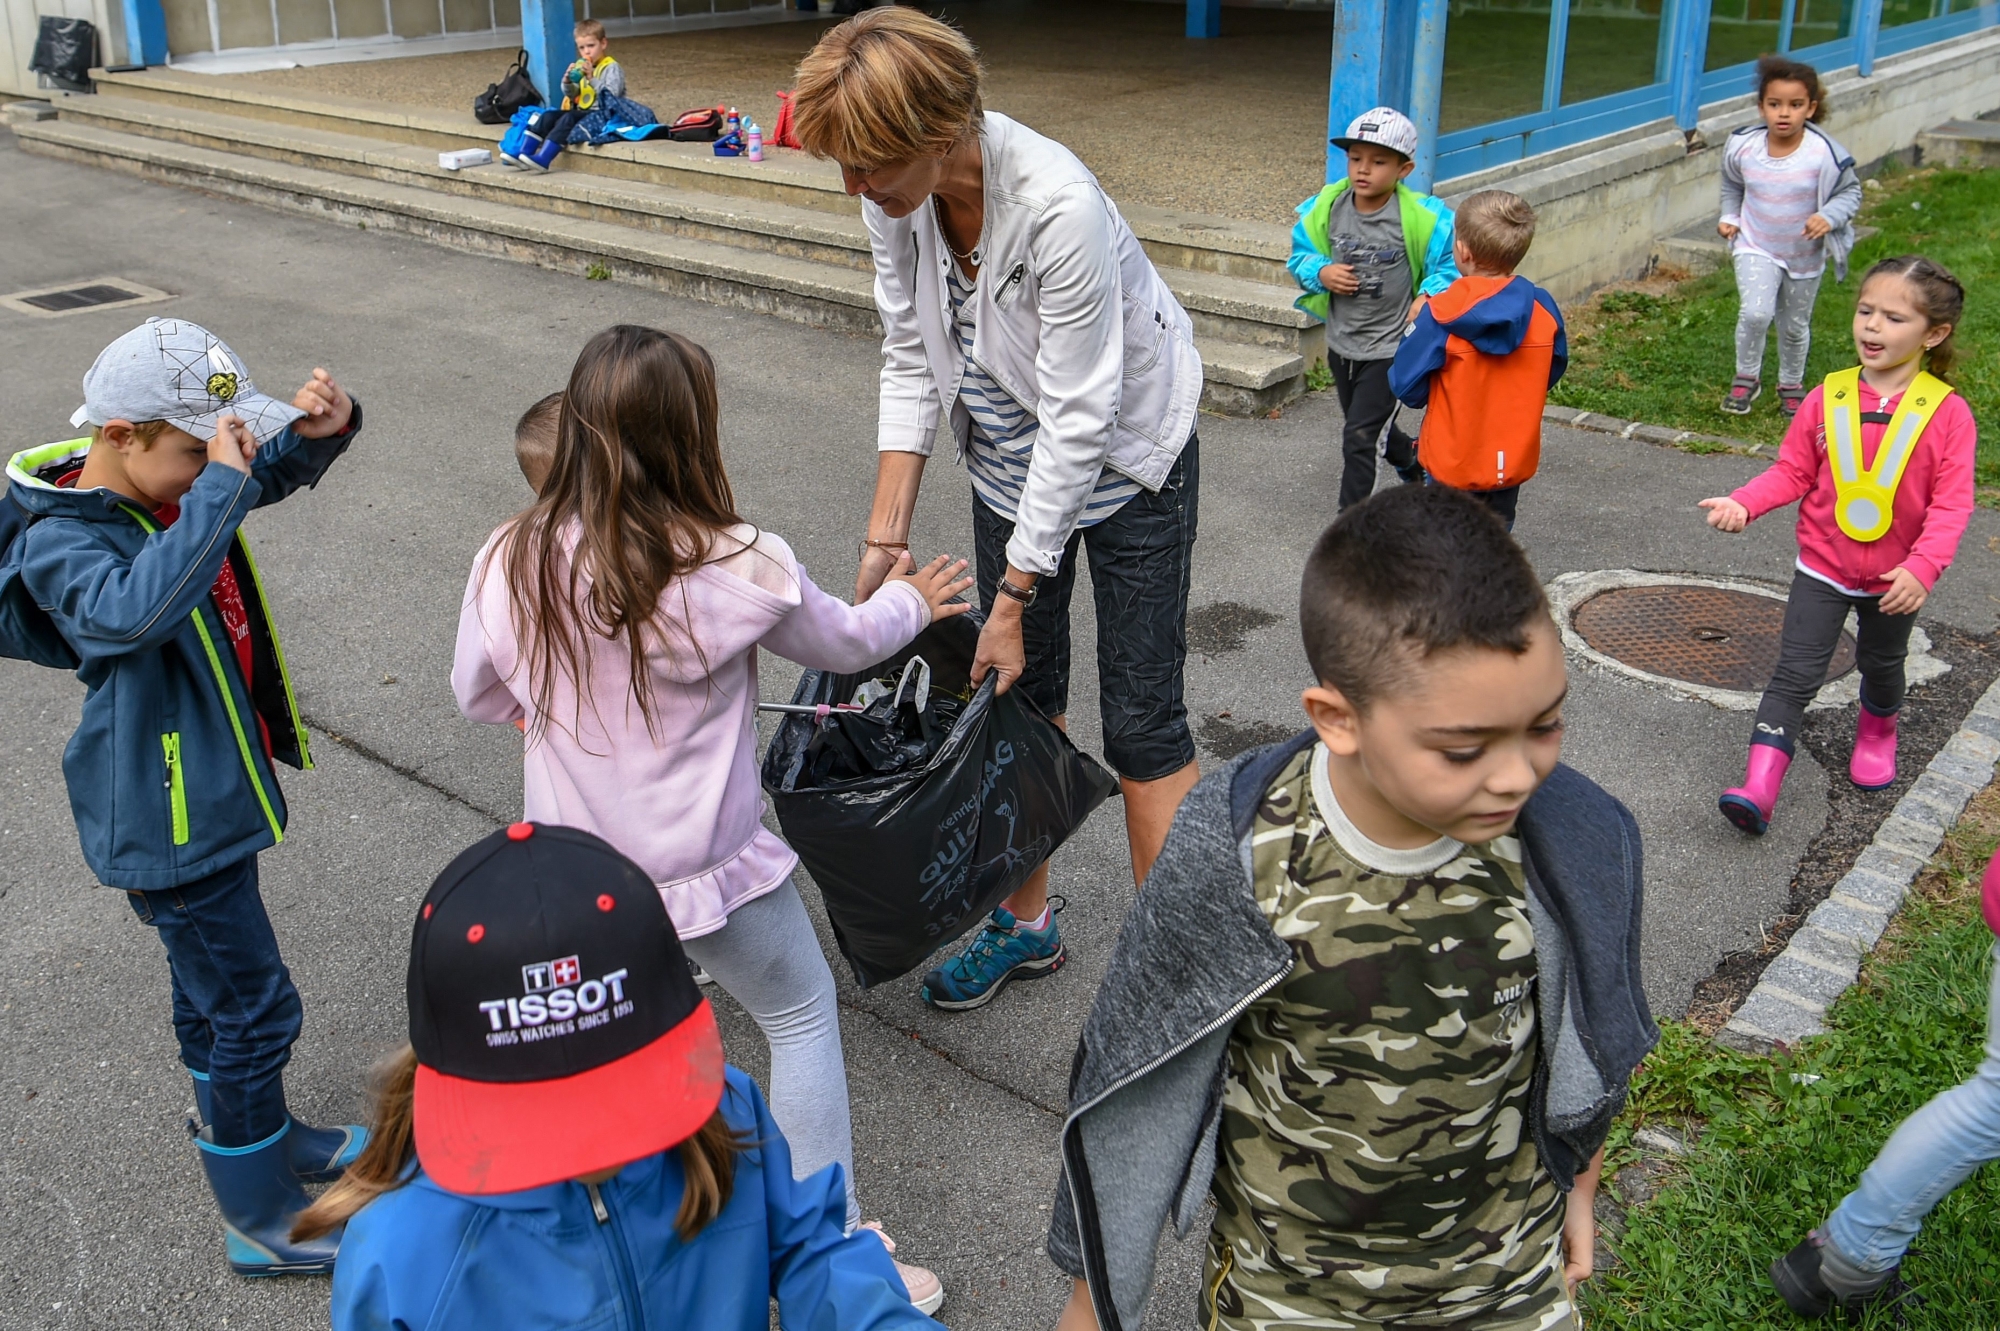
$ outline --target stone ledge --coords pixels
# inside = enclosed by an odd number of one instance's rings
[[[1774,452],[1768,446],[1732,437],[1707,434],[1613,417],[1568,406],[1546,405],[1543,414],[1544,421],[1572,428],[1616,435],[1623,438],[1666,447],[1677,447],[1692,443],[1704,443],[1720,446],[1713,450],[1751,456],[1764,456]]]
[[[2000,759],[2000,738],[1975,722],[1983,718],[2000,719],[2000,680],[1979,698],[1962,728],[1944,746],[1878,829],[1873,841],[1824,901],[1817,905],[1716,1037],[1719,1043],[1751,1053],[1765,1053],[1824,1032],[1823,1013],[1857,980],[1861,963],[1880,938],[1919,873],[1973,794],[1993,780],[1993,764]]]

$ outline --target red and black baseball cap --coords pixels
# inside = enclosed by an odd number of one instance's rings
[[[712,1009],[700,994],[658,890],[642,870],[600,838],[576,829],[522,822],[495,833],[458,855],[428,891],[414,928],[408,982],[411,1039],[418,1060],[414,1104],[415,1146],[424,1172],[447,1190],[475,1195],[519,1191],[602,1170],[666,1150],[691,1136],[717,1109],[724,1084],[724,1055]]]

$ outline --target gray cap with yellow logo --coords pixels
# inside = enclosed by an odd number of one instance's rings
[[[221,415],[237,415],[261,443],[269,441],[306,412],[258,392],[238,356],[204,327],[184,320],[151,318],[114,341],[101,352],[83,380],[85,402],[71,418],[71,426],[104,425],[115,418],[138,423],[159,419],[198,437],[211,435]]]

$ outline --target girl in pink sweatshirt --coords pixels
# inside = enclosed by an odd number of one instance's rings
[[[1779,662],[1757,712],[1744,784],[1722,794],[1720,810],[1738,828],[1761,836],[1769,822],[1806,708],[1821,686],[1850,608],[1858,614],[1859,717],[1849,776],[1861,789],[1884,789],[1896,779],[1896,728],[1905,688],[1904,665],[1916,613],[1953,557],[1974,505],[1975,422],[1964,400],[1945,382],[1953,361],[1952,332],[1963,311],[1964,289],[1946,269],[1927,258],[1911,255],[1880,261],[1862,279],[1852,328],[1861,366],[1832,374],[1809,394],[1785,435],[1776,464],[1731,495],[1701,500],[1711,527],[1739,533],[1750,520],[1797,500],[1799,552],[1784,623]]]
[[[844,1168],[853,1223],[851,1125],[832,974],[791,878],[798,857],[762,823],[755,721],[759,645],[814,669],[851,673],[893,654],[936,617],[964,612],[952,599],[972,582],[943,556],[917,571],[905,556],[899,573],[863,604],[852,607],[815,587],[785,542],[738,517],[719,449],[717,388],[709,354],[677,335],[626,324],[602,331],[580,353],[563,399],[552,470],[535,503],[493,534],[475,562],[463,604],[453,671],[453,691],[468,718],[494,724],[525,723],[524,820],[590,830],[638,863],[657,885],[688,956],[755,1017],[772,1050],[768,1100],[801,1179],[834,1162]],[[903,1271],[913,1299],[924,1303],[937,1281],[919,1267]]]

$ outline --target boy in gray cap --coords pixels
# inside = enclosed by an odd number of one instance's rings
[[[1353,119],[1345,134],[1330,141],[1346,151],[1348,173],[1298,205],[1288,268],[1305,293],[1295,305],[1325,322],[1328,364],[1344,417],[1342,446],[1344,466],[1337,507],[1343,511],[1371,495],[1376,485],[1378,446],[1404,482],[1421,481],[1414,440],[1394,423],[1398,404],[1389,384],[1389,369],[1404,334],[1427,299],[1441,292],[1460,276],[1453,255],[1453,213],[1441,200],[1405,185],[1419,145],[1415,124],[1393,108],[1379,106]]]
[[[287,404],[259,393],[235,352],[202,327],[182,320],[151,319],[106,347],[84,379],[85,402],[70,423],[93,427],[90,437],[24,450],[8,462],[10,491],[29,523],[0,561],[0,653],[71,667],[89,689],[63,765],[84,856],[102,884],[124,890],[141,921],[156,928],[170,958],[175,1029],[202,1119],[196,1142],[224,1220],[229,1264],[244,1275],[330,1271],[339,1236],[297,1245],[289,1241],[290,1218],[308,1203],[300,1182],[335,1178],[362,1149],[361,1127],[310,1128],[289,1117],[280,1076],[301,1026],[301,1009],[258,891],[257,853],[282,839],[287,813],[274,765],[311,766],[306,739],[256,566],[238,529],[249,510],[314,484],[360,430],[361,407],[322,369]]]

